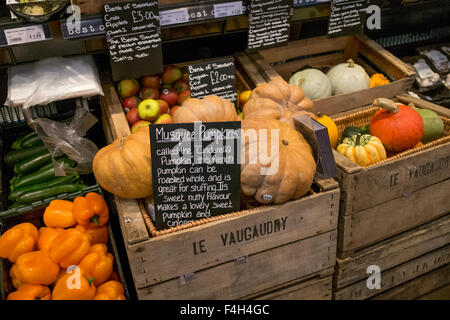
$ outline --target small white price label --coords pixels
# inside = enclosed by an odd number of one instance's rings
[[[189,22],[189,16],[187,8],[182,8],[178,9],[169,10],[161,11],[160,14],[160,25],[163,26],[177,24]]]
[[[31,26],[3,30],[8,44],[9,45],[13,45],[34,42],[41,41],[46,39],[43,27],[42,25],[35,25]]]
[[[217,4],[214,5],[214,17],[217,18],[240,15],[243,14],[243,8],[242,1],[236,1],[236,2]]]

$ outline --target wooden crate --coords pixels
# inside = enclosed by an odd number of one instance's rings
[[[287,283],[250,297],[247,299],[258,300],[331,300],[332,296],[332,279],[334,271],[334,268],[329,268],[316,273]]]
[[[381,97],[391,98],[410,89],[413,85],[415,73],[413,69],[364,35],[356,35],[329,39],[324,36],[290,42],[285,46],[248,53],[247,61],[243,63],[247,73],[252,79],[254,85],[280,76],[287,81],[297,71],[306,66],[310,66],[314,68],[328,68],[351,59],[365,68],[369,76],[378,72],[383,73],[390,78],[391,83],[384,86],[376,87],[347,94],[342,94],[315,100],[314,105],[316,112],[320,111],[325,114],[334,114],[372,103],[374,99]]]
[[[115,201],[135,286],[139,299],[238,299],[250,296],[333,267],[336,261],[337,229],[339,198],[340,193],[337,182],[331,179],[317,181],[308,195],[298,200],[281,205],[259,207],[223,216],[219,219],[187,229],[158,236],[151,232],[147,226],[150,222],[141,201],[115,197]],[[102,101],[103,122],[106,129],[105,134],[109,142],[131,133],[113,84],[104,84],[103,88],[105,95]],[[277,226],[276,232],[230,245],[224,240],[227,234],[251,230],[265,224]],[[194,243],[203,245],[207,252],[201,254],[195,253],[193,249]]]
[[[396,98],[405,103],[413,102],[419,107],[433,110],[440,114],[446,124],[444,135],[441,139],[418,148],[412,149],[369,167],[362,167],[335,151],[334,155],[338,171],[338,179],[341,190],[338,255],[344,257],[352,255],[355,251],[397,234],[425,223],[450,212],[450,202],[447,197],[450,186],[450,110],[438,106],[422,100],[403,95]],[[354,124],[362,125],[365,120],[360,115],[366,111],[354,112],[351,117],[334,117],[341,133],[345,126]]]
[[[71,0],[71,4],[79,6],[81,10],[81,14],[97,14],[102,13],[104,4],[111,4],[123,2],[129,2],[129,0]],[[158,0],[159,5],[167,5],[185,3],[193,2],[195,1],[183,0]]]
[[[433,221],[364,249],[354,256],[345,258],[338,258],[334,280],[334,298],[338,300],[380,298],[416,298],[420,293],[424,294],[436,288],[436,284],[430,283],[434,281],[428,276],[419,281],[415,279],[432,271],[448,265],[450,261],[450,213],[445,216]],[[367,272],[367,268],[372,265],[377,265],[381,271],[381,289],[368,289],[366,280],[371,276]],[[401,296],[402,290],[414,290],[407,282],[414,280],[417,284],[422,282],[422,287],[416,288],[418,293],[409,293]],[[439,271],[437,277],[441,277],[444,271]],[[450,282],[447,271],[448,282],[443,282],[442,286]],[[401,289],[401,285],[406,289]]]

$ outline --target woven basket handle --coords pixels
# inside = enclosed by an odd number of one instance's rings
[[[399,111],[399,109],[396,103],[391,100],[384,98],[379,98],[375,100],[374,100],[373,104],[374,106],[382,108],[392,113],[398,113]]]

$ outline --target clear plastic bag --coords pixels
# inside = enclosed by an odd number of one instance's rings
[[[98,95],[103,95],[103,92],[97,70],[92,56],[77,56],[68,58],[60,57],[54,57],[41,60],[36,62],[13,66],[8,69],[8,97],[6,103],[7,106],[21,106],[25,109],[35,105],[44,105],[56,101],[79,97],[88,97]]]
[[[91,114],[87,108],[83,107],[77,107],[75,114],[70,123],[59,122],[45,118],[35,118],[30,124],[38,134],[50,152],[55,169],[55,176],[64,176],[69,173],[88,174],[92,172],[92,165],[93,159],[98,150],[97,146],[89,139],[83,138],[87,132],[98,120],[95,116]],[[74,168],[66,168],[63,164],[56,161],[55,158],[63,153],[71,159],[77,162],[78,165]]]

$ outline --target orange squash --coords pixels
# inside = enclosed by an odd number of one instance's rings
[[[422,138],[424,134],[424,123],[420,114],[409,106],[398,104],[388,99],[381,98],[374,101],[373,105],[383,109],[377,111],[371,121],[370,128],[371,135],[378,137],[382,142],[386,149],[392,152],[402,152],[415,146]]]
[[[289,125],[278,120],[270,119],[253,119],[242,121],[242,144],[245,149],[245,162],[241,166],[241,190],[243,195],[253,197],[259,202],[267,204],[271,203],[280,204],[293,199],[297,199],[306,194],[310,188],[316,171],[316,164],[310,146],[301,134]]]
[[[141,127],[137,132],[125,137],[116,140],[111,144],[98,151],[93,161],[93,172],[99,184],[106,190],[120,197],[132,199],[141,198],[145,198],[153,193],[149,130],[149,126]]]

